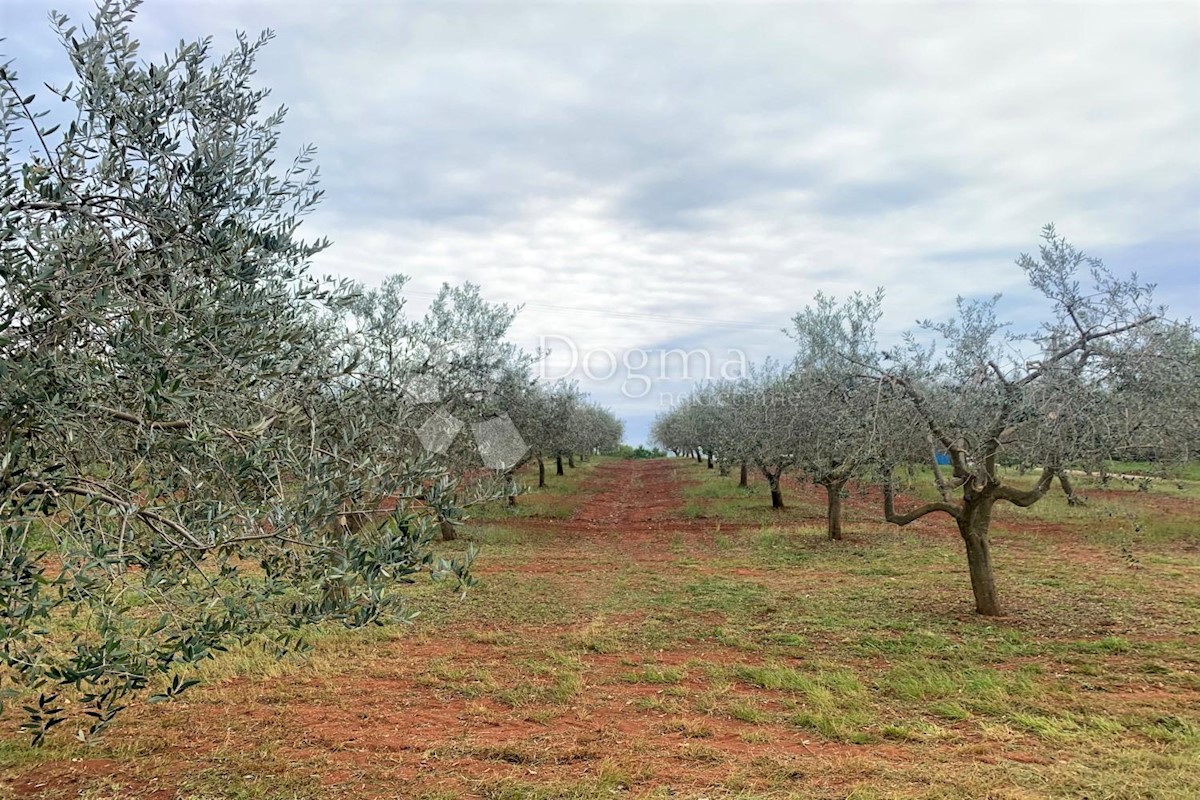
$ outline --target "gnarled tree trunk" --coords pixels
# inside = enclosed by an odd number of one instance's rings
[[[538,488],[544,488],[546,484],[545,479],[546,472],[544,459],[541,455],[537,457],[538,471]]]
[[[961,514],[956,522],[965,545],[972,587],[977,613],[989,616],[999,616],[1003,614],[996,590],[993,570],[990,558],[989,528],[994,499],[986,494],[965,500]]]
[[[742,461],[740,464],[739,485],[740,488],[748,488],[748,469],[746,461]]]
[[[769,472],[765,473],[770,488],[772,507],[773,510],[781,510],[785,508],[780,486],[779,477]]]
[[[1053,472],[1047,468],[1035,489],[1025,492],[1015,491],[995,483],[979,488],[968,482],[964,485],[961,505],[944,502],[928,503],[908,513],[897,513],[894,506],[894,493],[890,470],[885,471],[883,483],[884,516],[887,521],[902,527],[935,512],[946,513],[954,519],[964,542],[977,613],[996,617],[1003,613],[998,599],[990,557],[989,529],[992,509],[998,497],[1024,508],[1035,502],[1047,488]]]
[[[575,461],[573,453],[568,453],[568,467],[575,468]]]
[[[713,469],[714,465],[713,454],[711,450],[707,452],[707,469]]]
[[[1073,485],[1068,476],[1066,470],[1060,470],[1057,474],[1061,488],[1066,496],[1068,504],[1072,506],[1081,506],[1086,504],[1086,500],[1082,497],[1074,493]]]
[[[564,470],[563,460],[561,454],[557,454],[556,457],[556,476],[561,476],[565,475]]]
[[[827,492],[827,532],[831,540],[839,540],[843,539],[842,522],[842,508],[841,495],[847,479],[823,481],[821,484]]]

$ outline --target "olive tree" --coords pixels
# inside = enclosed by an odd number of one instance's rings
[[[827,532],[831,539],[842,539],[842,497],[850,480],[869,468],[876,450],[877,408],[878,394],[873,387],[856,379],[856,365],[876,352],[875,327],[880,315],[882,291],[869,296],[857,294],[840,304],[828,296],[818,294],[813,304],[794,317],[791,335],[799,345],[790,380],[792,409],[802,427],[802,435],[795,437],[795,462],[800,472],[825,490],[827,499]]]
[[[546,486],[546,458],[555,457],[558,475],[563,475],[561,456],[572,444],[572,418],[583,397],[576,383],[565,381],[547,383],[529,381],[528,386],[515,397],[511,403],[522,436],[528,445],[530,456],[536,460],[538,469],[538,488]]]
[[[715,457],[720,453],[723,457],[723,451],[718,451],[722,438],[722,431],[725,427],[724,414],[717,384],[705,384],[696,387],[689,397],[685,412],[688,419],[688,426],[699,460],[702,454],[709,470],[715,467]]]
[[[572,421],[577,411],[584,401],[584,395],[575,381],[559,381],[552,385],[547,396],[539,439],[544,445],[546,454],[554,456],[556,477],[565,475],[563,457],[571,452],[574,445]]]
[[[503,420],[506,434],[495,438],[518,442],[517,446],[509,448],[508,460],[501,464],[510,505],[516,505],[517,486],[514,472],[532,460],[538,461],[538,487],[545,487],[545,459],[548,453],[554,453],[560,474],[562,453],[578,454],[582,457],[617,447],[623,434],[623,423],[608,409],[587,399],[574,382],[540,383],[522,365],[513,365],[502,373],[492,395],[494,408],[501,411],[486,424]]]
[[[461,509],[505,495],[514,498],[512,472],[525,456],[529,447],[508,415],[507,398],[498,390],[516,380],[525,380],[535,359],[505,339],[519,309],[485,300],[478,286],[469,283],[456,287],[444,284],[423,319],[415,325],[411,333],[421,357],[414,367],[423,385],[413,399],[431,406],[429,416],[416,431],[423,446],[451,476],[449,507]],[[455,516],[441,516],[443,538],[453,539]]]
[[[724,418],[727,411],[723,406],[723,394],[726,384],[713,383],[700,385],[674,403],[670,411],[660,415],[652,431],[653,438],[669,450],[695,457],[698,462],[703,462],[707,456],[708,469],[714,468],[716,456],[722,452],[721,445],[725,440],[724,434],[728,427]]]
[[[793,375],[775,362],[768,361],[750,369],[746,377],[738,381],[700,387],[656,419],[652,427],[652,439],[668,449],[696,453],[710,447],[724,458],[753,464],[768,482],[773,509],[784,509],[781,479],[795,465],[804,423],[797,412]]]
[[[797,405],[799,383],[795,376],[775,363],[769,361],[749,371],[748,377],[738,384],[730,402],[739,409],[736,415],[742,423],[740,434],[747,459],[756,466],[769,484],[772,509],[781,510],[785,507],[781,482],[782,476],[797,465],[805,430],[804,420]]]
[[[624,429],[623,423],[608,409],[593,402],[585,401],[576,408],[568,420],[569,436],[572,451],[584,456],[614,449],[620,444]]]
[[[361,342],[339,321],[353,300],[348,286],[310,276],[308,260],[327,244],[298,238],[300,219],[321,198],[309,148],[281,169],[275,159],[284,110],[262,111],[267,92],[252,86],[255,57],[271,37],[240,38],[233,51],[214,60],[207,40],[186,43],[158,62],[142,62],[130,31],[136,3],[104,2],[83,31],[52,16],[76,79],[51,94],[72,117],[55,126],[11,65],[0,67],[0,597],[0,678],[5,692],[27,696],[25,729],[39,742],[49,729],[78,713],[82,738],[108,725],[134,692],[156,687],[160,697],[173,697],[192,683],[180,669],[235,641],[267,632],[281,652],[297,646],[296,627],[325,619],[357,626],[403,615],[403,584],[419,571],[464,571],[432,557],[429,504],[415,501],[445,474],[432,460],[399,458],[377,412],[393,390],[386,382],[364,380],[358,371]],[[388,518],[348,535],[345,517],[368,497],[394,498]]]
[[[674,404],[669,410],[659,413],[652,424],[651,433],[652,441],[656,442],[676,454],[691,455],[698,449],[698,435],[695,429],[695,421],[692,415],[692,397],[685,397]]]
[[[902,345],[875,357],[859,352],[845,352],[847,360],[859,368],[861,377],[880,387],[881,402],[893,404],[890,414],[904,437],[913,424],[924,428],[949,460],[949,481],[942,499],[903,512],[896,507],[892,476],[896,459],[883,462],[884,515],[888,522],[903,526],[933,513],[952,517],[964,542],[977,612],[988,615],[1002,614],[992,567],[989,534],[994,504],[1001,502],[1025,508],[1039,501],[1068,468],[1119,451],[1137,429],[1147,433],[1176,418],[1175,410],[1161,403],[1161,377],[1170,370],[1163,342],[1180,339],[1178,326],[1169,324],[1152,304],[1151,288],[1116,276],[1097,259],[1084,256],[1047,225],[1037,257],[1024,254],[1017,261],[1035,291],[1048,303],[1050,318],[1032,333],[1018,333],[999,321],[997,299],[959,300],[957,317],[944,322],[921,322],[920,333],[910,332]],[[1115,402],[1137,410],[1138,424],[1115,424],[1105,406]],[[1033,485],[1016,484],[1004,470],[1005,463],[1039,470]],[[1141,376],[1139,385],[1127,380],[1132,375]],[[1191,341],[1190,327],[1181,339]]]
[[[750,436],[751,427],[756,424],[758,410],[756,404],[748,401],[748,397],[743,395],[746,385],[740,382],[729,381],[714,384],[705,398],[711,407],[710,412],[715,415],[716,434],[715,445],[722,464],[730,465],[736,463],[739,468],[739,487],[748,488],[748,466],[752,459],[754,438]]]
[[[1166,477],[1196,457],[1200,438],[1200,342],[1190,325],[1157,323],[1140,327],[1136,333],[1138,358],[1124,358],[1088,388],[1089,413],[1072,415],[1074,435],[1093,444],[1082,449],[1079,466],[1092,470],[1105,471],[1105,458],[1151,461],[1158,476]]]

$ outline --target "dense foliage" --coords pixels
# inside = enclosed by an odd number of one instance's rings
[[[135,693],[150,689],[165,700],[193,684],[185,668],[236,642],[254,639],[283,653],[300,646],[300,629],[320,621],[355,626],[407,618],[404,587],[422,572],[468,584],[472,550],[455,562],[436,557],[431,545],[474,499],[497,496],[528,446],[518,437],[499,450],[488,437],[516,399],[496,387],[521,384],[541,402],[559,390],[537,387],[528,376],[532,359],[504,340],[515,310],[485,302],[475,286],[445,287],[423,319],[406,318],[400,276],[374,289],[314,276],[308,262],[329,243],[298,238],[300,220],[321,198],[310,148],[282,167],[276,151],[285,111],[264,109],[268,91],[252,87],[255,58],[272,37],[240,38],[234,51],[215,57],[207,40],[186,43],[158,62],[144,62],[130,33],[136,2],[105,2],[85,31],[52,17],[76,78],[51,96],[70,116],[54,120],[10,64],[0,71],[0,691],[23,699],[26,730],[39,742],[51,728],[71,718],[84,739],[106,726]],[[619,423],[598,434],[583,416],[599,416],[576,392],[573,405],[530,421],[530,439],[553,427],[542,448],[588,450],[619,442]]]

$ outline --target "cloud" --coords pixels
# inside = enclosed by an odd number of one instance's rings
[[[1159,283],[1161,297],[1182,316],[1199,312],[1200,103],[1200,20],[1188,4],[866,4],[684,5],[312,3],[147,3],[137,24],[148,54],[209,32],[227,45],[232,28],[275,27],[279,36],[262,58],[258,78],[292,109],[284,138],[291,149],[311,140],[319,147],[328,200],[307,227],[336,241],[316,266],[372,283],[395,271],[411,274],[413,291],[431,292],[443,281],[473,280],[496,300],[528,303],[514,334],[529,347],[546,335],[570,335],[580,351],[702,347],[786,356],[789,341],[775,332],[820,289],[835,294],[887,286],[885,330],[891,336],[918,317],[947,315],[956,295],[981,296],[1003,290],[1015,318],[1035,307],[1013,262],[1050,220],[1080,248]],[[0,18],[10,40],[3,45],[28,75],[59,72],[65,60],[47,55],[52,38],[32,5],[6,4]],[[632,440],[644,434],[645,409],[608,382],[594,387],[602,398],[641,418]],[[85,17],[89,4],[72,0],[67,13]]]

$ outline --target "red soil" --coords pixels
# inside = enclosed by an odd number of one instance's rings
[[[586,780],[637,754],[639,792],[667,786],[675,793],[722,786],[734,768],[763,762],[814,797],[841,792],[864,774],[915,760],[914,745],[876,744],[866,748],[832,742],[790,725],[750,725],[718,714],[700,715],[670,707],[674,691],[698,695],[710,688],[689,662],[728,663],[745,655],[704,642],[687,643],[667,652],[606,654],[581,652],[585,687],[563,704],[503,703],[493,693],[462,691],[477,671],[499,686],[528,685],[528,659],[561,647],[561,637],[584,634],[585,624],[482,623],[425,631],[379,644],[378,650],[340,675],[266,680],[233,680],[205,690],[189,701],[130,710],[112,735],[138,742],[139,754],[119,761],[98,759],[48,762],[0,783],[14,798],[65,798],[106,787],[97,797],[162,799],[188,796],[187,784],[201,771],[222,769],[222,749],[233,743],[244,749],[264,748],[262,769],[268,774],[318,783],[327,797],[386,798],[438,791],[461,797],[480,796],[480,781],[504,778],[542,782]],[[680,471],[668,460],[611,462],[597,466],[586,487],[586,499],[569,520],[515,519],[504,524],[553,535],[554,543],[537,562],[503,565],[508,572],[554,575],[561,585],[580,587],[608,560],[627,559],[652,565],[672,559],[672,538],[685,533],[692,544],[713,536],[714,522],[683,519]],[[683,668],[687,676],[671,687],[623,680],[639,663]],[[876,490],[855,491],[847,501],[847,520],[878,519]],[[971,741],[981,762],[1002,758],[1034,764],[1045,763],[1041,756]],[[921,533],[957,535],[951,520],[934,516],[912,527]],[[732,696],[750,695],[766,709],[783,710],[781,696],[736,686]],[[792,483],[786,488],[793,498],[824,505],[819,488]],[[427,673],[434,663],[466,676],[457,690]],[[760,771],[745,775],[746,788],[769,790]],[[481,631],[491,634],[485,643],[466,634]],[[548,686],[554,675],[539,676]]]

